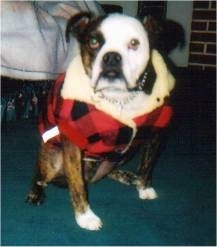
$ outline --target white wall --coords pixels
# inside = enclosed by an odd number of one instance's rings
[[[136,1],[119,1],[113,0],[115,1],[110,1],[98,0],[100,1],[96,1],[103,4],[109,4],[118,5],[122,6],[123,10],[123,14],[124,13],[128,15],[135,16],[137,14],[138,2]]]
[[[167,18],[175,21],[182,25],[185,31],[186,39],[186,45],[184,49],[180,50],[178,48],[173,50],[169,56],[177,66],[184,67],[188,65],[189,48],[191,29],[192,12],[193,8],[193,1],[168,1],[167,4]],[[99,0],[98,2],[106,4],[114,4],[119,5],[123,7],[123,12],[126,14],[134,16],[137,14],[138,2],[136,1],[109,1]]]
[[[183,67],[187,67],[188,63],[189,49],[191,30],[192,13],[193,9],[193,2],[191,1],[168,1],[167,6],[167,19],[170,19],[175,21],[182,25],[185,31],[186,39],[186,45],[184,49],[180,50],[178,48],[173,50],[169,56],[177,66]]]

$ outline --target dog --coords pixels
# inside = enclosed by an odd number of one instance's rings
[[[174,86],[175,81],[172,75],[168,70],[161,56],[151,45],[146,24],[133,17],[120,14],[112,14],[101,17],[95,17],[88,13],[79,13],[69,20],[66,29],[66,39],[69,43],[73,35],[77,52],[66,72],[60,75],[56,81],[48,97],[47,109],[41,114],[39,128],[42,136],[42,140],[37,165],[37,172],[31,189],[27,197],[27,202],[39,205],[44,201],[45,195],[44,190],[48,183],[66,181],[70,194],[77,224],[82,228],[89,230],[99,230],[102,226],[102,221],[92,210],[88,202],[86,190],[86,181],[95,182],[106,176],[126,184],[136,185],[140,199],[156,199],[157,194],[151,184],[151,177],[153,164],[160,147],[159,138],[163,129],[169,124],[172,114],[172,108],[166,103]],[[138,169],[138,174],[118,169],[135,154],[139,147],[143,148],[141,160]]]

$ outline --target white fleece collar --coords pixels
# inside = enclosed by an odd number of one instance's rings
[[[133,128],[135,127],[134,118],[151,112],[157,108],[163,105],[165,97],[169,96],[171,91],[174,87],[175,83],[175,79],[169,71],[161,55],[155,50],[153,50],[151,56],[152,63],[156,73],[156,80],[153,87],[152,93],[148,95],[140,91],[136,92],[109,92],[106,96],[100,93],[96,94],[90,86],[90,79],[86,74],[83,66],[80,54],[75,57],[70,64],[67,70],[61,94],[64,99],[69,99],[76,100],[92,104],[98,109],[108,114],[122,122],[127,125]]]

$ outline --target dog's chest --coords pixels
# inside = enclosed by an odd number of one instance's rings
[[[130,120],[134,118],[135,114],[139,112],[138,108],[144,104],[146,96],[143,92],[137,91],[129,92],[125,92],[119,91],[121,92],[107,92],[107,94],[103,94],[102,92],[96,93],[92,98],[96,108],[100,109],[104,109],[112,113],[112,116],[118,119],[122,119],[122,123],[126,121],[128,126],[129,125],[134,126],[134,124],[130,124]]]
[[[132,124],[128,124],[96,108],[93,104],[73,99],[65,99],[59,95],[64,79],[64,75],[56,83],[52,94],[48,101],[47,110],[42,115],[39,127],[41,132],[42,136],[54,128],[55,132],[48,140],[58,136],[61,133],[68,137],[71,142],[75,144],[88,155],[108,157],[112,153],[117,153],[118,151],[119,156],[124,155],[130,148],[138,145],[146,140],[147,132],[154,128],[161,128],[167,125],[171,117],[171,108],[165,105],[156,109],[150,113],[140,115],[131,119]],[[133,95],[132,98],[126,100],[126,105],[130,105],[130,101],[135,99]]]
[[[86,155],[96,157],[102,156],[106,157],[112,153],[119,153],[119,156],[124,155],[130,147],[134,147],[140,144],[146,140],[147,132],[149,132],[152,127],[160,127],[160,124],[165,125],[170,117],[168,109],[158,109],[153,113],[140,116],[134,119],[136,128],[132,128],[124,124],[105,113],[96,109],[94,106],[83,102],[63,100],[54,115],[57,117],[47,115],[47,119],[54,119],[55,122],[49,123],[51,127],[57,125],[60,133],[62,133],[67,136],[70,140],[84,151]],[[45,125],[48,129],[48,122],[46,123],[42,123],[45,131]]]

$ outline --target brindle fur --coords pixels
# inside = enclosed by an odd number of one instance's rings
[[[95,173],[95,166],[100,165],[90,161],[82,162],[82,153],[79,148],[70,142],[66,136],[62,136],[62,144],[61,146],[54,142],[50,141],[47,143],[42,143],[41,146],[37,163],[37,171],[34,179],[32,188],[27,198],[28,202],[39,205],[43,203],[45,198],[44,188],[51,182],[55,182],[59,178],[65,177],[68,185],[73,207],[74,207],[75,215],[84,213],[88,206],[87,195],[85,185],[85,180],[91,180],[91,179]],[[135,185],[137,189],[143,189],[151,186],[151,177],[154,162],[160,146],[160,136],[158,132],[153,135],[151,140],[145,145],[142,152],[141,161],[137,170],[138,174],[128,171],[122,170],[115,168],[108,174],[108,177],[128,185]]]
[[[81,152],[79,148],[71,143],[64,135],[61,139],[62,146],[58,146],[55,142],[42,143],[41,146],[37,163],[37,171],[36,175],[34,179],[32,188],[27,198],[28,202],[39,205],[44,202],[45,195],[44,190],[48,183],[55,181],[60,177],[61,179],[65,174],[65,178],[66,178],[75,212],[75,215],[83,213],[87,210],[88,205],[84,181],[83,177],[82,172]]]
[[[116,169],[114,169],[109,175],[108,173],[108,177],[114,180],[118,181],[127,185],[135,185],[137,189],[144,189],[152,186],[152,173],[156,159],[158,156],[162,142],[161,141],[161,135],[160,131],[154,133],[151,139],[143,147],[141,154],[141,160],[136,173],[124,170]]]

